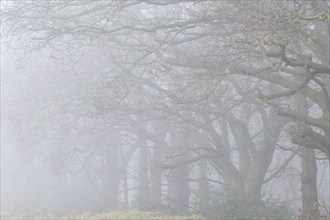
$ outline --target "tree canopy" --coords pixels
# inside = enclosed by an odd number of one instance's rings
[[[301,173],[301,201],[304,215],[312,214],[319,217],[319,196],[317,169],[328,170],[330,153],[329,96],[329,54],[330,10],[328,1],[200,1],[178,0],[94,1],[2,1],[1,28],[2,60],[13,65],[2,64],[3,98],[3,123],[23,151],[44,159],[53,171],[67,181],[67,173],[74,179],[85,178],[84,184],[79,185],[97,193],[95,200],[102,198],[102,206],[112,208],[125,207],[137,207],[143,210],[151,210],[163,206],[171,212],[185,214],[194,209],[208,217],[247,218],[266,216],[263,190],[268,189],[271,195],[290,181],[278,177],[291,167]],[[226,203],[216,202],[211,199],[212,188],[219,190]],[[231,212],[228,204],[242,208]],[[70,183],[62,184],[58,186],[67,189]],[[129,188],[136,185],[132,190],[135,194],[134,200]],[[297,165],[297,157],[301,158],[301,164]],[[270,210],[267,217],[274,217]]]

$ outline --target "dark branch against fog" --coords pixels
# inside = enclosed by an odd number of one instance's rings
[[[155,212],[167,215],[197,216],[201,218],[228,219],[275,218],[279,219],[298,218],[321,219],[329,216],[329,134],[330,130],[329,121],[329,3],[325,1],[222,1],[151,0],[145,1],[5,1],[1,3],[1,212],[3,218],[18,217],[45,217],[46,213],[59,213],[63,215],[84,210],[95,212],[122,210],[127,213],[132,209],[144,212]]]

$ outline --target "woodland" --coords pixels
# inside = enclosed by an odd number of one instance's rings
[[[216,1],[188,0],[59,0],[9,1],[3,0],[1,5],[1,219],[19,218],[92,219],[292,219],[309,220],[328,219],[330,215],[330,138],[329,112],[330,102],[330,67],[329,60],[330,4],[329,0],[220,0]]]

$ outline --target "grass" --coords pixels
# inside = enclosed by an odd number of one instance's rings
[[[122,220],[126,219],[133,220],[137,219],[156,220],[165,220],[169,219],[174,220],[199,220],[203,219],[202,217],[195,215],[188,216],[172,215],[165,215],[158,212],[144,212],[137,210],[128,210],[112,211],[108,211],[104,210],[106,211],[96,212],[84,212],[80,213],[70,214],[66,216],[69,219],[108,219],[113,220],[111,219]]]
[[[47,210],[27,209],[23,209],[16,207],[11,207],[11,209],[1,209],[1,219],[23,220],[38,219],[50,219],[83,220],[145,220],[202,220],[202,217],[194,214],[189,216],[172,215],[168,215],[157,212],[146,212],[133,209],[129,210],[124,210],[112,211],[108,210],[98,211],[79,211],[62,214],[58,214],[45,211]]]

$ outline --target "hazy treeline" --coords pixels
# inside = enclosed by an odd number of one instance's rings
[[[159,211],[171,214],[184,214],[197,213],[208,218],[251,218],[258,217],[289,218],[299,216],[316,219],[329,215],[330,206],[329,185],[329,129],[329,82],[329,2],[324,0],[306,1],[263,1],[201,1],[179,0],[93,1],[82,0],[71,1],[54,0],[50,1],[1,1],[1,91],[1,199],[2,205],[24,201],[49,209],[138,209],[144,211]]]

